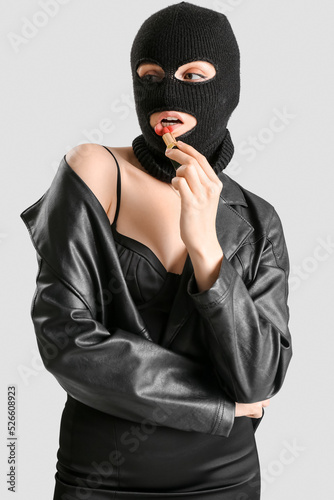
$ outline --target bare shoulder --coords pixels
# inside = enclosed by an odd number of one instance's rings
[[[67,152],[65,158],[70,167],[77,173],[93,192],[100,202],[107,214],[112,203],[113,194],[116,189],[117,172],[115,160],[112,156],[102,145],[91,143],[87,143],[76,146]],[[111,152],[113,148],[108,147]]]

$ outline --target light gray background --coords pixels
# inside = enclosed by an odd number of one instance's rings
[[[268,200],[274,205],[282,220],[291,262],[289,303],[294,354],[282,389],[272,400],[256,434],[262,474],[262,498],[267,500],[328,498],[332,491],[333,435],[330,382],[333,378],[333,344],[332,335],[334,236],[332,223],[333,207],[333,27],[334,3],[330,0],[212,0],[192,2],[226,13],[237,36],[242,56],[242,90],[240,103],[228,125],[237,151],[226,172],[243,186]],[[152,13],[177,1],[93,1],[24,1],[8,2],[1,0],[1,47],[2,74],[1,83],[1,218],[0,233],[2,274],[1,327],[2,356],[1,427],[1,498],[15,498],[7,490],[5,475],[8,470],[6,442],[6,385],[18,384],[18,475],[16,500],[52,499],[60,416],[67,396],[55,379],[42,366],[29,313],[35,286],[37,263],[31,241],[19,213],[42,196],[51,183],[61,159],[70,148],[80,143],[93,142],[111,146],[127,146],[140,131],[133,103],[129,55],[132,41],[142,22]],[[104,119],[109,119],[112,127],[109,133],[98,131]],[[46,4],[58,5],[58,12],[46,15]],[[40,24],[35,32],[26,30],[29,23]],[[282,120],[273,119],[280,114],[286,117]],[[249,146],[255,137],[258,146]]]

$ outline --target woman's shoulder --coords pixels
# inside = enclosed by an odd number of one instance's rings
[[[66,161],[72,170],[76,172],[96,196],[106,212],[108,212],[112,203],[113,194],[116,188],[116,181],[117,177],[116,164],[115,160],[110,152],[112,153],[119,149],[108,146],[109,152],[101,145],[93,143],[86,143],[77,145],[68,151],[65,156]],[[117,154],[119,158],[119,151]]]
[[[102,169],[106,169],[110,170],[110,165],[108,169],[106,160],[112,160],[112,155],[108,152],[113,152],[122,148],[106,146],[94,143],[83,143],[74,147],[67,152],[65,156],[67,162],[73,170],[80,174],[86,175],[89,171],[97,172]],[[114,164],[115,160],[110,163]]]

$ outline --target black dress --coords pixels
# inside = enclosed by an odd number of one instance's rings
[[[55,491],[53,500],[65,500],[82,498],[94,500],[146,499],[256,500],[260,499],[260,469],[253,425],[249,417],[236,417],[229,437],[193,432],[188,432],[163,426],[154,426],[145,420],[141,423],[119,418],[96,410],[76,400],[68,395],[61,421]],[[122,269],[131,294],[147,325],[154,342],[159,343],[163,335],[169,312],[178,287],[181,275],[167,271],[153,252],[145,244],[117,232],[116,227],[121,195],[121,182],[119,164],[114,156],[118,168],[117,205],[114,222],[111,226]]]

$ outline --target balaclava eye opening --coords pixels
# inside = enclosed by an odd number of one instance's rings
[[[176,174],[171,162],[165,155],[165,144],[161,137],[157,135],[150,123],[150,114],[167,110],[188,113],[196,118],[197,124],[192,129],[177,137],[192,146],[205,156],[215,172],[218,173],[225,168],[233,156],[234,148],[227,126],[228,120],[239,101],[240,87],[240,58],[238,45],[231,27],[224,14],[186,2],[180,2],[156,12],[142,24],[133,42],[131,50],[131,66],[136,110],[142,134],[133,140],[132,144],[135,155],[149,173],[162,181],[169,182]],[[175,74],[179,67],[190,61],[203,60],[212,63],[216,70],[214,77],[204,81],[186,81],[176,78]],[[165,74],[162,80],[150,82],[142,80],[137,73],[137,67],[143,62],[152,62],[161,66]]]

